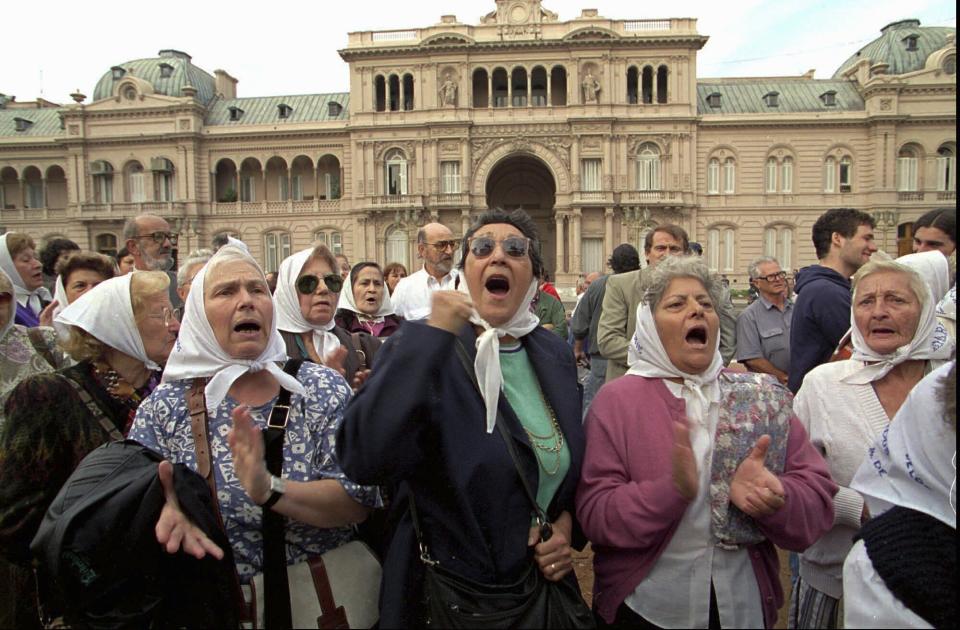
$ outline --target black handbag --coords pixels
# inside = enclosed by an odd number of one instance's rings
[[[438,561],[431,557],[423,535],[414,497],[411,492],[410,507],[412,521],[420,548],[420,558],[425,567],[424,589],[426,620],[428,626],[433,627],[486,630],[505,628],[559,628],[590,629],[596,627],[594,617],[586,605],[575,583],[569,579],[553,582],[545,578],[536,563],[531,562],[521,579],[512,584],[496,585],[480,583],[445,569]],[[498,411],[496,425],[506,444],[508,451],[520,477],[524,491],[530,501],[544,542],[552,536],[552,527],[523,475],[513,441],[504,424],[502,414]],[[476,385],[476,378],[465,349],[457,341],[457,354]]]

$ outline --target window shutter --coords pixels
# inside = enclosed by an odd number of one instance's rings
[[[732,158],[728,158],[725,162],[724,167],[724,192],[730,194],[735,193],[736,167],[735,162]]]
[[[707,190],[708,194],[715,194],[719,193],[719,160],[715,158],[709,161],[707,173]]]
[[[131,202],[140,203],[146,201],[144,189],[144,177],[142,172],[130,173],[129,177],[130,187]]]
[[[836,191],[836,163],[833,157],[828,157],[824,162],[824,192],[833,193]]]

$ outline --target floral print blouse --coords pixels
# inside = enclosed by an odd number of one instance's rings
[[[56,334],[53,328],[37,328],[38,333],[42,338],[54,363],[52,364],[38,352],[28,335],[28,328],[15,324],[0,341],[0,426],[4,424],[3,404],[16,385],[27,378],[36,374],[51,372],[71,364],[69,360],[59,348],[57,344]]]

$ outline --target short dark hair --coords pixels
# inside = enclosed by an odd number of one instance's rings
[[[43,273],[48,276],[52,276],[56,274],[56,264],[61,254],[66,251],[78,251],[81,249],[74,241],[64,238],[55,238],[48,241],[39,253],[39,258],[41,262]]]
[[[692,240],[689,244],[689,249],[690,253],[701,256],[703,252],[703,246],[698,242],[692,242]]]
[[[228,243],[229,235],[228,233],[221,233],[214,236],[212,240],[212,245],[214,249],[218,249]]]
[[[868,225],[872,228],[876,227],[875,219],[870,215],[862,211],[851,208],[835,208],[829,210],[818,218],[812,229],[812,240],[815,247],[817,259],[824,259],[829,252],[833,234],[837,233],[846,238],[853,238],[860,225]]]
[[[116,260],[118,265],[121,260],[125,257],[131,255],[127,247],[125,246],[119,250],[114,256],[115,260]]]
[[[614,274],[619,274],[635,270],[640,268],[640,261],[639,254],[635,247],[628,243],[624,243],[617,246],[613,251],[608,263]]]
[[[956,243],[956,208],[939,208],[927,212],[917,219],[913,224],[913,230],[915,235],[917,229],[923,227],[935,228],[939,229],[949,236],[952,242]]]
[[[644,242],[644,249],[645,253],[649,253],[652,248],[654,235],[659,232],[666,233],[681,243],[683,252],[686,253],[689,249],[689,239],[685,230],[680,226],[673,224],[665,224],[656,227],[646,234]]]
[[[113,278],[115,274],[115,268],[113,260],[109,257],[98,253],[82,251],[71,255],[56,266],[56,273],[61,276],[62,282],[66,285],[69,277],[73,272],[81,269],[95,272],[102,276],[104,280]]]
[[[461,259],[459,265],[460,270],[464,268],[469,249],[469,242],[471,238],[481,227],[491,224],[509,224],[516,228],[525,236],[531,240],[531,245],[528,249],[528,255],[532,264],[533,276],[538,279],[543,275],[544,266],[540,251],[540,243],[536,227],[532,219],[525,211],[518,209],[509,212],[501,208],[493,208],[476,217],[473,223],[464,235],[462,246]]]
[[[356,263],[351,269],[350,275],[351,281],[351,289],[355,285],[360,271],[366,268],[374,268],[378,270],[383,278],[384,274],[383,271],[378,263],[370,261]]]
[[[398,269],[402,269],[405,275],[407,271],[406,267],[402,264],[398,262],[391,262],[385,266],[382,270],[384,277],[389,276],[394,270]]]

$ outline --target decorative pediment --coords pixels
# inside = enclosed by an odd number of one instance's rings
[[[442,32],[430,36],[421,41],[421,46],[459,46],[472,45],[476,40],[460,33],[450,32]]]
[[[606,28],[597,26],[587,26],[575,30],[567,34],[563,39],[565,41],[603,40],[616,40],[621,38],[616,32]]]

